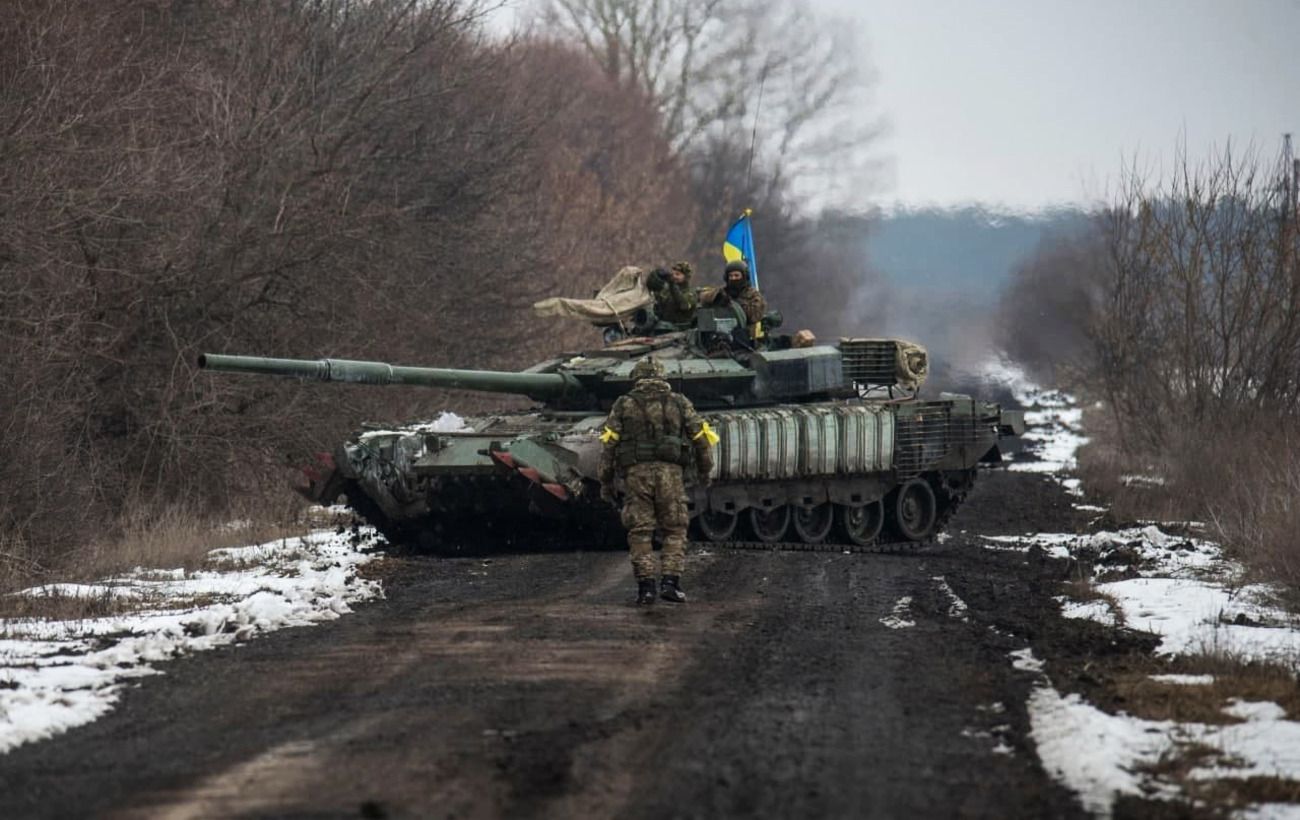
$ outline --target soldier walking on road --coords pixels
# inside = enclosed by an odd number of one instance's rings
[[[693,467],[702,486],[708,486],[712,464],[711,449],[718,437],[685,396],[673,391],[664,377],[663,365],[650,357],[637,362],[632,371],[633,389],[614,402],[601,437],[604,444],[599,474],[602,498],[615,504],[614,478],[623,478],[625,495],[621,518],[628,532],[629,551],[638,587],[638,605],[654,604],[656,569],[651,540],[656,529],[662,533],[662,572],[658,592],[664,600],[679,603],[687,600],[680,583],[685,563],[686,532],[689,521],[683,477],[685,468]]]

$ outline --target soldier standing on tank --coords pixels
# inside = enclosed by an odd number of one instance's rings
[[[689,399],[673,390],[664,377],[664,365],[649,357],[638,362],[632,370],[633,388],[614,402],[601,435],[603,446],[599,475],[602,499],[615,504],[614,478],[622,477],[625,491],[621,520],[628,531],[628,542],[634,574],[638,584],[637,605],[654,604],[656,571],[651,538],[657,528],[662,534],[662,571],[658,594],[667,601],[682,603],[687,599],[680,583],[685,564],[686,531],[689,521],[683,477],[686,467],[693,467],[701,485],[708,486],[712,467],[711,449],[718,437],[697,413]]]
[[[647,280],[647,287],[654,294],[656,315],[660,320],[683,327],[693,324],[698,306],[697,295],[690,286],[693,269],[689,262],[678,261],[670,269],[656,268]]]
[[[763,339],[762,321],[767,309],[765,300],[758,290],[749,284],[749,266],[743,261],[734,261],[727,264],[724,270],[725,287],[721,288],[712,288],[704,290],[700,299],[701,305],[722,306],[733,303],[739,306],[743,311],[750,338],[756,341]]]

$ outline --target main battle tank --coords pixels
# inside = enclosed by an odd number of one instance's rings
[[[686,486],[695,537],[710,541],[771,546],[837,544],[850,549],[928,540],[938,533],[974,485],[977,463],[1000,460],[998,439],[1023,433],[1022,414],[963,395],[942,393],[930,399],[919,396],[928,362],[922,348],[894,339],[846,338],[833,345],[790,346],[790,337],[776,337],[769,347],[756,349],[744,337],[730,311],[702,310],[693,329],[614,338],[602,347],[549,359],[519,373],[414,367],[338,359],[301,360],[203,354],[198,365],[209,370],[379,385],[418,385],[523,395],[542,403],[533,410],[489,413],[449,426],[446,420],[365,429],[317,459],[300,490],[311,500],[330,504],[340,497],[393,541],[412,541],[430,548],[476,545],[488,541],[530,543],[548,540],[618,543],[616,510],[600,499],[598,472],[603,422],[611,403],[632,386],[631,371],[638,359],[652,355],[664,365],[669,383],[692,400],[717,434],[711,487]]]

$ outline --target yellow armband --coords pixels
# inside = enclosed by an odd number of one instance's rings
[[[602,443],[607,444],[613,442],[617,442],[620,438],[619,434],[606,425],[604,431],[599,437]]]
[[[715,446],[719,442],[720,437],[711,427],[707,421],[703,421],[699,432],[692,437],[692,440],[697,440],[704,436],[709,447]]]

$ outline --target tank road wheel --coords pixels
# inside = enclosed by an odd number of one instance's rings
[[[764,543],[772,543],[781,541],[784,537],[791,518],[790,509],[786,504],[768,509],[751,507],[749,511],[749,524],[755,539]]]
[[[816,544],[824,541],[831,529],[834,522],[833,507],[829,502],[813,507],[795,506],[792,517],[794,529],[801,541],[810,544]]]
[[[937,520],[937,503],[935,495],[927,481],[914,477],[895,490],[891,495],[889,508],[891,529],[900,539],[910,541],[923,541],[932,534]]]
[[[739,517],[738,513],[713,510],[704,510],[696,517],[695,521],[701,534],[709,541],[719,542],[731,540],[735,532]]]
[[[848,543],[859,546],[869,546],[879,537],[884,521],[884,506],[881,500],[876,501],[860,506],[835,505],[838,536],[844,538]]]

